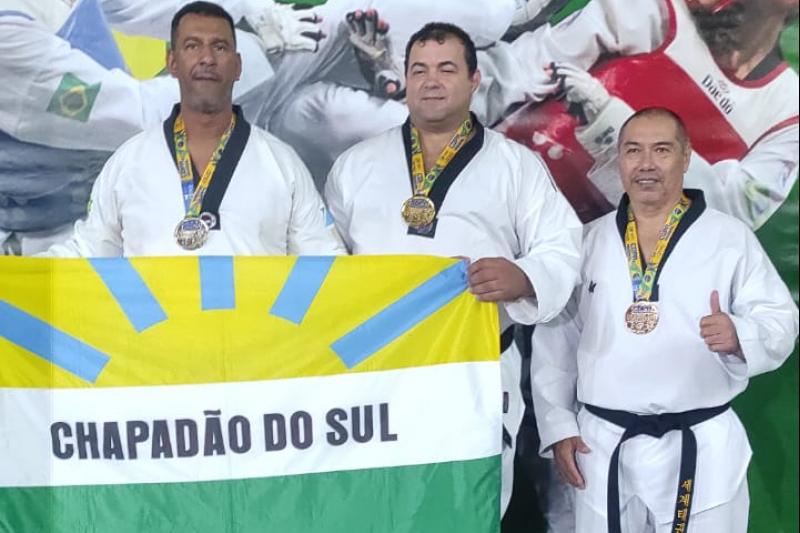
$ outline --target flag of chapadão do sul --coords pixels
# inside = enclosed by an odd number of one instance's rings
[[[478,303],[466,289],[464,264],[453,260],[421,257],[262,258],[191,257],[82,260],[0,258],[0,532],[276,532],[485,533],[499,530],[501,405],[496,306]]]

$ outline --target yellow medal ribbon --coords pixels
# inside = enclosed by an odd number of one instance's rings
[[[411,127],[412,175],[414,186],[414,195],[427,197],[437,178],[467,141],[474,126],[470,116],[459,127],[448,144],[442,151],[432,168],[426,174],[422,148],[419,133],[415,127]]]
[[[428,196],[437,178],[464,145],[473,129],[472,119],[468,117],[459,127],[448,144],[442,151],[431,170],[426,173],[421,142],[418,130],[412,126],[411,131],[411,163],[413,187],[413,196],[405,201],[402,207],[401,214],[408,225],[413,228],[420,230],[430,226],[434,221],[436,216],[436,208],[434,203]]]
[[[186,209],[186,217],[190,218],[199,216],[204,197],[212,180],[219,160],[231,135],[236,122],[236,117],[233,113],[230,123],[221,138],[202,174],[195,190],[193,180],[194,179],[190,153],[188,149],[187,135],[183,118],[180,114],[175,121],[173,129],[176,161],[181,181],[184,202]]]
[[[681,198],[668,215],[664,225],[659,233],[658,240],[648,263],[647,268],[643,270],[640,252],[637,225],[632,209],[628,207],[628,220],[625,233],[625,249],[632,283],[634,302],[649,301],[651,297],[656,274],[667,247],[680,221],[691,205],[689,198],[683,193]]]

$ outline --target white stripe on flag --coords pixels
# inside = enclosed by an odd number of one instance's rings
[[[194,385],[84,389],[0,389],[0,486],[48,486],[202,481],[276,476],[476,459],[501,453],[501,392],[499,363],[494,362],[449,364],[388,371],[268,381]],[[353,408],[359,408],[361,421],[371,405],[373,436],[357,443],[353,435]],[[267,451],[266,425],[274,428],[271,441],[280,448],[280,419],[276,415],[265,422],[265,414],[280,414],[286,423],[285,447]],[[220,421],[220,432],[211,431],[214,419]],[[249,426],[250,446],[244,436],[244,426]],[[302,429],[311,420],[311,437]],[[333,424],[330,417],[337,418],[344,431]],[[193,447],[192,426],[198,435]],[[178,432],[187,437],[178,443]],[[361,424],[362,436],[367,426]]]

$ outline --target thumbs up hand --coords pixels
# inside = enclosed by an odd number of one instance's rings
[[[718,290],[713,290],[710,296],[710,314],[702,318],[700,322],[700,334],[711,351],[721,355],[724,354],[733,354],[744,360],[735,326],[729,315],[721,311]]]

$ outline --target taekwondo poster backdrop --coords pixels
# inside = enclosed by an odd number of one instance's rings
[[[292,51],[265,54],[253,34],[241,33],[238,41],[245,69],[233,95],[250,120],[292,145],[307,163],[320,189],[334,157],[354,143],[404,121],[407,113],[402,101],[386,97],[374,80],[374,66],[359,61],[344,20],[348,12],[373,8],[390,24],[385,44],[390,67],[401,68],[404,43],[413,32],[430,20],[452,21],[466,29],[476,41],[484,81],[474,100],[474,110],[484,122],[541,154],[560,187],[585,222],[611,209],[622,191],[613,173],[616,130],[634,108],[661,104],[675,109],[685,119],[695,151],[686,183],[705,190],[709,204],[737,216],[754,228],[797,300],[798,294],[798,76],[797,3],[774,0],[738,2],[717,13],[689,9],[686,0],[442,0],[325,0],[304,2],[316,5],[326,36],[316,52]],[[176,81],[164,75],[164,53],[171,15],[183,1],[0,0],[0,253],[29,255],[66,236],[73,221],[84,214],[92,182],[110,153],[133,134],[162,120],[178,97]],[[798,365],[796,353],[780,371],[756,379],[735,405],[749,431],[755,452],[750,471],[752,531],[792,531],[797,529]],[[727,60],[756,36],[775,35],[774,51],[743,81],[725,68]],[[243,0],[216,0],[238,16]],[[543,66],[565,65],[557,84]],[[785,6],[784,17],[765,16]]]

